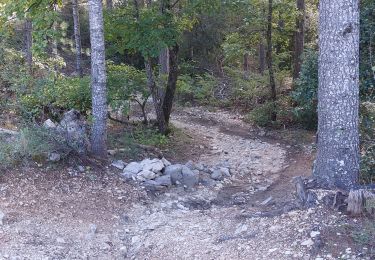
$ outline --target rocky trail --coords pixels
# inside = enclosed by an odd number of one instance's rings
[[[191,164],[204,163],[207,167],[221,165],[230,168],[231,176],[222,180],[188,189],[181,186],[174,186],[160,192],[147,192],[135,183],[126,181],[110,166],[104,175],[97,174],[88,167],[82,171],[72,168],[62,170],[37,168],[30,172],[14,171],[12,176],[0,175],[0,234],[0,259],[339,259],[373,259],[373,249],[361,245],[354,248],[346,236],[342,236],[340,227],[359,221],[320,205],[306,210],[294,210],[265,215],[260,212],[276,212],[294,198],[293,176],[309,176],[311,165],[311,144],[302,145],[297,142],[288,142],[257,129],[243,122],[240,116],[225,111],[209,112],[201,108],[191,108],[180,111],[173,116],[173,124],[193,139],[199,152],[197,158],[191,158]],[[318,198],[324,197],[318,190]]]

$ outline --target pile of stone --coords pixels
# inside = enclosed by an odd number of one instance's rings
[[[147,188],[150,190],[161,190],[172,185],[181,186],[190,189],[199,184],[206,186],[214,186],[217,181],[221,181],[231,176],[230,171],[228,167],[219,166],[211,168],[201,163],[194,163],[191,161],[185,164],[172,164],[164,158],[160,159],[145,159],[139,162],[132,162],[128,164],[122,161],[113,161],[112,166],[122,170],[122,175],[125,179],[140,182]]]
[[[81,155],[85,155],[88,151],[89,145],[87,130],[87,124],[83,116],[76,110],[72,109],[72,110],[65,112],[60,123],[56,123],[49,119],[44,122],[43,127],[51,131],[51,134],[55,135],[56,139],[57,139],[67,147],[70,149],[74,149],[77,153]],[[61,157],[59,151],[52,151],[48,156],[50,161],[59,161]]]

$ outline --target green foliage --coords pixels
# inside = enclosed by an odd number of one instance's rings
[[[35,81],[35,88],[31,91],[27,91],[20,93],[20,107],[22,110],[23,114],[29,118],[36,118],[42,116],[46,111],[51,117],[57,118],[62,111],[70,109],[75,109],[81,112],[88,112],[91,108],[91,100],[90,81],[89,77],[80,78],[78,77],[67,77],[61,76],[56,79],[49,77],[50,78],[39,79]]]
[[[114,52],[124,53],[125,50],[135,53],[137,52],[141,53],[143,57],[157,57],[162,49],[175,45],[180,39],[182,32],[186,29],[190,28],[192,23],[187,17],[177,17],[167,10],[163,15],[157,8],[142,8],[137,15],[133,7],[124,7],[118,8],[108,13],[105,19],[105,36],[107,41],[112,43],[111,44],[107,51]]]
[[[375,103],[367,102],[361,103],[360,120],[361,146],[361,177],[363,181],[367,183],[371,183],[375,181]]]
[[[267,102],[265,103],[260,105],[255,108],[249,113],[245,119],[246,121],[255,123],[256,124],[262,127],[270,126],[272,121],[272,114],[275,110],[275,104],[272,102]]]
[[[54,118],[58,118],[61,112],[66,110],[75,109],[84,114],[89,114],[91,107],[91,99],[90,78],[86,76],[82,78],[78,77],[67,77],[60,74],[56,79],[53,74],[48,77],[42,78],[35,80],[33,88],[24,90],[18,92],[20,102],[19,106],[22,110],[23,114],[29,118],[36,118],[43,117],[43,113],[47,113]],[[130,106],[130,102],[136,100],[142,103],[143,100],[147,100],[149,93],[146,83],[145,73],[130,66],[109,64],[108,69],[107,85],[108,91],[108,102],[111,108],[116,111],[120,111],[125,114],[129,113]]]
[[[270,91],[268,85],[268,79],[267,75],[262,76],[262,75],[256,73],[252,73],[248,76],[244,77],[244,72],[237,69],[233,69],[228,67],[224,67],[226,74],[230,80],[231,88],[230,99],[235,106],[241,107],[245,109],[245,110],[253,108],[258,104],[263,102],[268,99],[270,95]]]
[[[147,100],[150,95],[149,91],[147,87],[147,81],[145,72],[137,69],[131,66],[125,65],[116,65],[110,63],[108,66],[108,75],[107,79],[108,93],[108,98],[109,104],[113,110],[122,111],[123,114],[128,114],[130,107],[130,101],[135,101],[136,99],[139,103],[143,103],[143,101]]]
[[[181,75],[178,80],[177,85],[177,98],[180,102],[185,103],[190,102],[202,104],[209,104],[215,101],[214,93],[218,83],[215,77],[207,73],[193,76],[185,75]]]
[[[313,50],[306,50],[304,54],[303,61],[301,69],[300,76],[296,83],[294,91],[291,94],[292,98],[296,105],[293,111],[297,121],[307,128],[312,129],[316,128],[317,124],[317,100],[318,78],[318,53]]]
[[[360,58],[360,75],[361,89],[360,87],[361,98],[364,100],[375,100],[375,37],[374,33],[375,29],[375,2],[371,0],[361,0],[360,17]]]
[[[29,126],[21,129],[18,135],[12,136],[10,140],[0,142],[0,163],[1,167],[7,167],[25,162],[29,160],[33,160],[37,162],[45,161],[50,152],[58,152],[63,158],[69,154],[71,150],[62,139],[55,134],[45,129],[38,127]]]

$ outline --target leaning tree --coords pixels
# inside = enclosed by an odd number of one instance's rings
[[[359,132],[358,128],[359,100],[359,0],[321,0],[319,8],[319,79],[318,102],[318,134],[317,157],[314,169],[314,174],[319,182],[323,187],[349,189],[357,183],[359,172]]]

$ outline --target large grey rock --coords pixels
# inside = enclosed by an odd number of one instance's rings
[[[164,175],[169,175],[171,178],[172,184],[176,184],[181,183],[183,179],[182,174],[182,167],[184,167],[180,164],[174,164],[176,165],[172,165],[165,167],[164,171]]]
[[[116,160],[112,162],[111,166],[112,166],[118,169],[123,170],[127,164],[123,161],[121,160]]]
[[[126,173],[126,172],[129,173],[138,174],[143,169],[142,165],[136,162],[132,162],[130,163],[125,167],[123,172]]]
[[[225,167],[222,167],[219,169],[221,173],[222,173],[224,177],[231,177],[231,176],[229,168]]]
[[[61,122],[57,125],[56,130],[59,135],[64,139],[68,146],[74,149],[80,154],[86,154],[89,146],[89,139],[87,134],[87,130],[86,123],[84,119],[78,111],[73,109],[65,113],[64,114]]]
[[[168,160],[163,157],[161,160],[164,164],[165,167],[172,165]]]
[[[165,167],[163,161],[159,159],[144,159],[140,164],[142,165],[142,169],[146,171],[151,171],[156,173],[162,171],[164,168]]]
[[[172,183],[171,176],[169,175],[164,175],[159,177],[158,177],[154,180],[156,184],[163,186],[167,186],[168,187],[172,185]]]
[[[52,129],[56,128],[56,124],[50,119],[48,119],[43,123],[43,127],[47,129]]]
[[[55,152],[52,152],[48,154],[48,161],[55,162],[57,162],[61,160],[61,155],[59,153]]]
[[[142,170],[142,171],[138,173],[137,177],[140,179],[142,179],[151,180],[155,178],[156,176],[155,172],[147,170]]]
[[[220,181],[224,179],[223,173],[218,169],[215,169],[211,175],[211,177],[213,180]]]
[[[182,181],[181,183],[188,188],[192,188],[196,185],[198,184],[198,180],[199,178],[196,173],[195,174],[192,170],[185,166],[183,166],[182,169]]]
[[[136,173],[130,172],[123,172],[122,175],[126,180],[135,180],[137,175]]]
[[[215,186],[216,182],[211,178],[210,174],[205,172],[201,172],[200,174],[199,181],[200,184],[206,187],[211,187]]]

